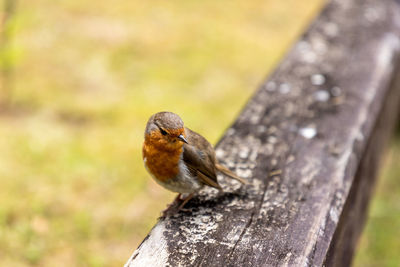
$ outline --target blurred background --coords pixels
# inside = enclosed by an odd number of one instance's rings
[[[0,266],[122,266],[154,224],[161,211],[175,196],[153,182],[143,167],[141,153],[144,127],[149,116],[158,111],[168,110],[180,114],[187,125],[199,132],[215,143],[229,126],[258,86],[322,7],[323,0],[287,1],[269,0],[140,1],[20,0],[1,0],[0,56]],[[398,266],[400,246],[400,183],[398,176],[400,169],[400,140],[398,134],[384,159],[384,168],[370,212],[370,217],[362,238],[354,266]]]

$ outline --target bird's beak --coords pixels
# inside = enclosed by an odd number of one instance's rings
[[[188,144],[188,142],[185,137],[184,137],[181,133],[178,137],[179,140],[187,144]]]

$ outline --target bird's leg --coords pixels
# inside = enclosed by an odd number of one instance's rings
[[[181,195],[183,194],[179,193],[174,200],[171,205],[172,205],[179,202],[181,199]]]
[[[167,208],[163,211],[165,211],[171,208],[176,205],[178,205],[181,200],[181,193],[179,193],[175,198],[172,203],[168,204]]]
[[[185,211],[190,211],[183,208],[192,197],[193,199],[194,193],[191,193],[188,195],[183,199],[181,199],[182,195],[183,194],[178,194],[172,203],[167,206],[167,208],[162,211],[162,215],[161,218],[165,218],[167,215],[171,215],[175,213],[175,212],[179,212],[180,210]],[[176,204],[177,204],[181,201],[183,202],[176,208]]]
[[[168,204],[166,208],[162,211],[162,217],[166,217],[166,215],[167,215],[171,212],[171,208],[173,211],[173,207],[179,203],[181,196],[180,192],[176,197],[172,203]]]
[[[183,201],[178,208],[178,211],[181,210],[185,211],[185,209],[183,209],[183,208],[188,201],[192,198],[193,198],[194,194],[195,193],[190,193],[189,195],[184,198],[186,199],[183,199]]]

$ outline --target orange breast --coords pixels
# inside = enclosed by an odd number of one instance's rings
[[[164,182],[175,177],[179,172],[179,164],[180,156],[182,152],[182,147],[178,147],[174,150],[168,149],[163,149],[163,147],[159,145],[154,145],[150,140],[145,140],[143,147],[143,156],[147,168],[151,173],[154,177]]]

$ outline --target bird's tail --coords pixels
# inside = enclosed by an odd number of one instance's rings
[[[242,178],[241,178],[235,174],[227,168],[224,166],[218,163],[216,163],[215,167],[216,165],[217,170],[230,177],[242,183],[243,184],[247,184],[248,182]]]

